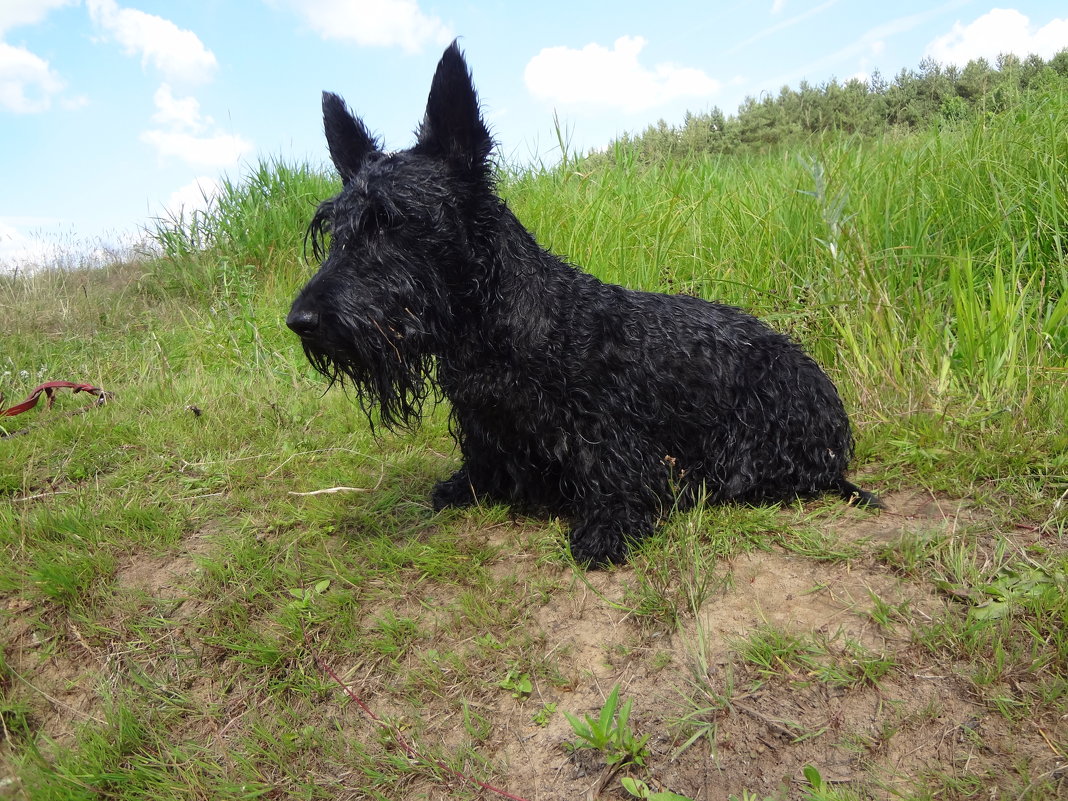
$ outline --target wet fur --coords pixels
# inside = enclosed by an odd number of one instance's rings
[[[324,94],[324,121],[331,158],[343,180],[343,191],[320,206],[309,228],[310,243],[323,265],[294,301],[287,323],[300,335],[310,362],[333,381],[349,381],[369,416],[376,409],[386,427],[412,426],[418,421],[424,400],[438,393],[448,399],[463,466],[433,489],[434,508],[498,501],[571,519],[570,548],[576,560],[594,565],[622,562],[632,544],[649,534],[663,515],[698,500],[767,503],[830,492],[862,505],[879,506],[879,500],[844,478],[853,451],[849,421],[836,389],[822,369],[791,340],[739,309],[686,296],[639,292],[599,281],[540,247],[496,193],[489,159],[493,143],[480,114],[467,64],[454,43],[439,62],[415,147],[387,155],[336,95]]]

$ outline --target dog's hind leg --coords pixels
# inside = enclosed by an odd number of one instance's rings
[[[840,478],[837,484],[834,488],[838,493],[841,498],[851,505],[868,508],[883,509],[887,508],[880,498],[874,494],[862,489],[844,478]]]

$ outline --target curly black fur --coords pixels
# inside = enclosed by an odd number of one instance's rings
[[[453,428],[463,459],[463,467],[433,490],[434,507],[462,506],[481,500],[522,505],[571,518],[570,550],[577,560],[597,565],[624,560],[630,543],[648,535],[662,515],[704,497],[711,501],[773,502],[831,492],[864,505],[879,506],[878,499],[844,479],[853,446],[846,411],[829,377],[793,342],[742,310],[690,297],[641,292],[603,283],[542,249],[495,192],[489,157],[492,147],[465,61],[454,42],[439,62],[415,147],[387,155],[337,95],[324,94],[324,118],[330,154],[343,182],[342,193],[318,207],[308,235],[321,267],[294,302],[286,324],[299,334],[310,362],[333,381],[349,380],[367,414],[375,407],[388,427],[414,425],[426,398],[439,392],[451,402]]]

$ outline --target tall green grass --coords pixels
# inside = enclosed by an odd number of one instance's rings
[[[195,294],[213,290],[235,279],[225,273],[225,265],[252,266],[262,280],[278,279],[295,280],[293,267],[299,263],[303,250],[306,226],[318,203],[338,190],[339,184],[334,178],[307,164],[289,164],[276,159],[262,159],[241,178],[224,177],[216,193],[206,196],[206,208],[187,212],[183,209],[154,221],[148,233],[160,247],[168,273],[168,290],[183,287]],[[224,265],[222,274],[210,268],[216,264]]]

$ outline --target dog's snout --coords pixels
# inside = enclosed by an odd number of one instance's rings
[[[318,312],[313,310],[297,309],[292,309],[287,317],[286,322],[287,326],[297,334],[303,337],[313,334],[318,329],[320,320]]]

